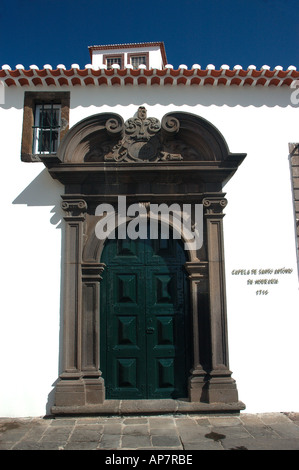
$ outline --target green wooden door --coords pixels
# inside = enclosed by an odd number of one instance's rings
[[[108,240],[101,260],[107,264],[101,285],[101,353],[100,362],[106,387],[106,399],[145,399],[186,397],[188,373],[190,368],[190,347],[188,318],[186,314],[188,306],[186,278],[183,266],[186,260],[184,251],[178,240]]]

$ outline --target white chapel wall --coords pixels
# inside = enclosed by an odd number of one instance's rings
[[[20,155],[23,112],[23,99],[24,90],[5,89],[5,104],[0,106],[2,178],[1,187],[1,196],[3,215],[1,227],[1,263],[0,332],[1,382],[0,393],[0,416],[20,417],[25,416],[40,416],[49,411],[48,397],[58,376],[60,313],[61,223],[60,195],[63,191],[62,186],[51,178],[42,164],[38,163],[31,164],[21,162]]]
[[[246,412],[289,411],[298,410],[299,375],[295,366],[299,353],[297,337],[299,329],[298,308],[299,300],[294,221],[288,151],[288,143],[299,141],[297,110],[290,102],[290,88],[190,87],[103,87],[71,87],[70,126],[92,114],[110,111],[120,114],[125,120],[133,116],[140,105],[145,105],[149,116],[160,118],[169,111],[186,111],[202,116],[218,128],[226,140],[231,152],[243,152],[248,154],[237,172],[224,188],[228,201],[224,222],[230,367],[237,382],[239,397],[247,406]],[[3,383],[0,392],[0,416],[39,416],[49,412],[53,401],[53,389],[59,373],[61,258],[61,240],[63,233],[63,223],[60,203],[63,187],[51,178],[42,164],[21,162],[20,153],[23,110],[23,88],[6,90],[6,103],[0,107],[2,134],[0,145],[3,170],[2,193],[5,226],[1,230],[2,251],[2,294],[0,300],[0,352]],[[263,279],[279,280],[277,284],[259,285],[254,282]],[[275,274],[275,270],[283,268],[293,272]],[[258,270],[273,269],[271,274],[259,274]],[[268,290],[268,295],[256,295],[257,290]],[[246,270],[246,274],[231,274],[241,270]]]

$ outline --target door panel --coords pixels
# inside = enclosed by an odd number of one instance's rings
[[[183,296],[184,296],[184,286],[183,271],[181,266],[161,266],[154,267],[147,266],[147,288],[148,292],[147,303],[147,326],[149,323],[155,332],[148,338],[147,345],[147,353],[148,377],[150,386],[149,393],[149,398],[174,398],[180,396],[186,396],[186,366],[185,362],[186,352],[185,323]]]
[[[180,242],[171,238],[169,239],[160,239],[146,240],[147,243],[145,247],[145,263],[148,265],[164,265],[179,264],[183,265],[186,261],[186,258],[184,250]]]
[[[145,261],[145,253],[144,240],[116,239],[114,240],[110,240],[106,243],[104,257],[106,261],[103,261],[112,265],[125,265],[129,266],[133,264],[143,265]]]
[[[107,270],[107,276],[106,321],[106,347],[107,351],[106,362],[106,370],[105,374],[109,392],[110,398],[117,398],[121,396],[124,398],[141,398],[144,392],[145,376],[144,364],[146,359],[146,353],[144,343],[145,317],[139,313],[144,311],[145,307],[143,274],[143,270],[140,266],[129,267],[125,266],[117,267],[113,266]]]
[[[101,285],[101,368],[105,381],[107,394],[106,398],[129,399],[152,398],[174,398],[187,396],[187,382],[189,367],[189,342],[185,340],[188,329],[185,312],[187,311],[186,294],[186,279],[182,262],[184,253],[176,240],[135,240],[109,240],[102,259],[107,265]]]

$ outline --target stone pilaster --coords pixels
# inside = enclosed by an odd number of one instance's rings
[[[64,199],[61,205],[65,213],[65,246],[64,259],[63,308],[63,371],[60,375],[60,379],[56,387],[55,406],[64,406],[71,405],[76,406],[85,404],[85,389],[82,377],[81,364],[81,352],[82,348],[81,327],[82,296],[81,273],[81,259],[83,240],[83,228],[87,207],[86,201],[82,199],[74,200]]]
[[[81,200],[63,200],[62,207],[66,214],[64,218],[65,222],[65,249],[64,272],[64,345],[68,343],[68,347],[64,349],[64,372],[72,374],[81,371],[81,339],[80,335],[81,325],[82,296],[81,279],[81,257],[83,245],[83,224],[85,220],[85,214],[87,209],[87,205],[85,201]]]
[[[84,226],[87,208],[86,202],[82,199],[77,200],[64,198],[62,206],[66,213],[65,218],[65,255],[64,278],[64,310],[63,314],[64,322],[63,347],[63,371],[60,375],[60,379],[56,387],[55,405],[52,410],[55,414],[55,409],[75,409],[83,406],[103,404],[105,397],[104,381],[99,370],[99,285],[105,264],[93,262],[87,263],[82,261]]]
[[[206,225],[207,247],[209,270],[209,316],[211,345],[210,368],[207,386],[207,398],[209,403],[219,402],[222,403],[232,403],[238,401],[238,394],[235,382],[232,378],[229,366],[227,332],[226,293],[225,284],[224,261],[223,230],[223,209],[227,206],[227,201],[224,194],[209,195],[203,199],[204,213]]]
[[[104,380],[101,376],[101,372],[99,369],[99,361],[100,357],[99,348],[100,343],[99,334],[99,285],[102,278],[101,276],[106,264],[90,262],[92,263],[82,263],[82,302],[83,306],[82,311],[82,372],[85,385],[85,396],[86,404],[100,404],[104,402],[105,398],[105,393]]]
[[[191,371],[191,375],[189,379],[189,395],[190,401],[195,402],[205,401],[206,375],[206,367],[207,355],[206,351],[207,343],[207,327],[206,323],[207,311],[207,306],[206,304],[208,288],[208,263],[206,262],[195,261],[185,263],[185,268],[189,275],[190,287],[190,295],[192,318],[193,344],[193,366]]]

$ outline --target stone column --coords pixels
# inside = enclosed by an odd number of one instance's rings
[[[191,402],[195,402],[206,401],[205,393],[206,385],[206,373],[208,350],[209,350],[207,328],[207,305],[208,281],[208,262],[193,261],[185,263],[185,268],[189,275],[190,287],[190,298],[192,317],[193,345],[193,365],[189,382],[189,397]]]
[[[63,309],[63,371],[60,375],[60,380],[56,387],[55,406],[72,406],[83,405],[85,402],[85,390],[81,367],[82,359],[82,337],[81,333],[82,291],[81,268],[81,262],[83,239],[83,226],[85,219],[87,207],[86,201],[82,199],[75,200],[64,198],[62,203],[62,207],[66,213],[64,218],[65,222],[64,278],[63,291],[64,298]]]
[[[99,285],[102,279],[101,274],[105,267],[105,263],[97,263],[91,262],[82,264],[82,372],[85,385],[85,394],[86,404],[102,404],[105,399],[105,391],[104,382],[99,369],[99,362],[100,358],[99,347],[100,343],[99,334],[99,292],[100,294]]]
[[[227,206],[227,201],[224,194],[212,194],[207,196],[203,199],[204,213],[206,224],[206,231],[209,269],[209,305],[211,348],[210,367],[208,384],[207,389],[207,398],[209,403],[219,402],[220,403],[234,403],[238,401],[238,395],[235,382],[232,378],[229,368],[228,351],[227,326],[226,299],[224,264],[223,229],[223,209]]]

